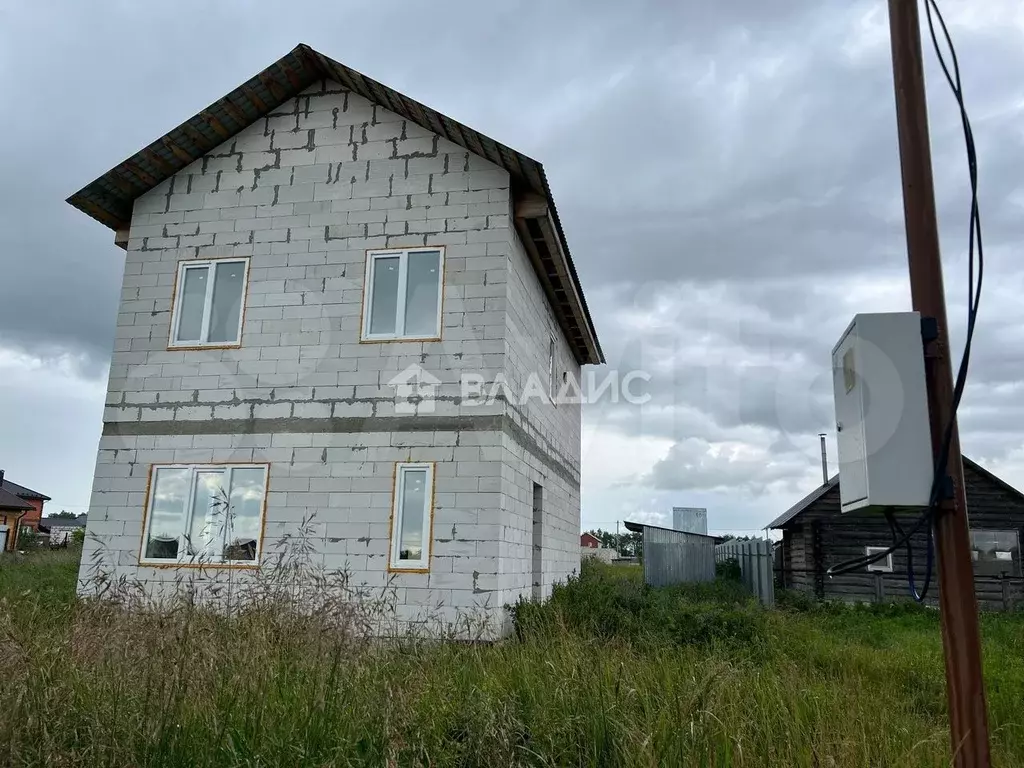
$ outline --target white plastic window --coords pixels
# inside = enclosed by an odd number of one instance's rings
[[[367,252],[362,340],[435,339],[440,337],[444,264],[444,248],[422,248]]]
[[[264,464],[238,464],[234,465],[162,465],[153,467],[140,562],[154,564],[256,564],[260,555],[268,466]]]
[[[867,565],[867,570],[871,572],[893,573],[893,556],[891,552],[886,557]],[[869,546],[865,548],[865,555],[870,556],[875,555],[885,551],[888,547],[877,547]]]
[[[391,570],[413,570],[424,571],[429,569],[433,483],[433,465],[429,463],[404,463],[396,466],[390,561]]]
[[[169,347],[228,346],[240,344],[249,259],[226,259],[213,261],[187,261],[180,264],[177,279],[177,287]]]

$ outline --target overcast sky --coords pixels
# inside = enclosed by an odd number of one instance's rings
[[[654,2],[452,2],[132,3],[11,3],[0,6],[0,95],[8,106],[0,143],[0,465],[11,479],[50,494],[53,509],[87,510],[123,260],[109,230],[62,202],[74,191],[303,42],[543,162],[610,367],[649,369],[653,399],[647,406],[591,407],[584,415],[583,524],[610,528],[623,518],[665,522],[671,505],[708,506],[711,530],[757,530],[821,481],[816,432],[827,431],[835,455],[828,352],[855,312],[909,309],[885,1],[741,0]],[[940,0],[956,40],[978,146],[987,261],[986,289],[961,425],[965,452],[1019,487],[1024,487],[1023,268],[1019,246],[1024,225],[1024,6],[1014,0]],[[962,341],[966,290],[967,177],[958,116],[928,47],[928,87],[937,191],[954,343]]]

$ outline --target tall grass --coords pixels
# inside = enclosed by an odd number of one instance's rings
[[[839,609],[764,612],[731,584],[651,591],[633,574],[595,563],[542,606],[523,604],[513,607],[516,635],[501,644],[439,643],[412,638],[378,643],[341,631],[321,613],[295,610],[285,602],[271,602],[225,617],[188,602],[160,611],[128,610],[113,603],[73,599],[74,568],[39,558],[0,564],[0,763],[10,765],[89,766],[345,765],[350,766],[937,766],[949,764],[940,640],[935,616],[928,611]],[[997,765],[1024,765],[1024,618],[1002,614],[984,619],[986,665]]]

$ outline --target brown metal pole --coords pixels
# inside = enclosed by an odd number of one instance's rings
[[[917,0],[888,0],[909,267],[913,308],[924,317],[936,318],[938,335],[925,359],[933,451],[937,458],[952,414],[953,380],[934,195]],[[955,765],[961,768],[987,768],[990,764],[989,741],[981,658],[981,649],[960,445],[955,422],[948,457],[948,472],[953,482],[953,498],[942,500],[934,528],[951,737]]]

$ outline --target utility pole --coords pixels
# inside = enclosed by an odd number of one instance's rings
[[[934,527],[951,738],[954,763],[958,768],[987,768],[990,764],[989,739],[981,659],[981,647],[959,438],[952,407],[953,380],[936,215],[924,81],[918,0],[888,0],[909,269],[913,308],[923,316],[936,319],[939,334],[926,353],[926,373],[933,453],[938,457],[950,419],[954,419],[947,468],[953,487],[953,498],[942,498]]]

